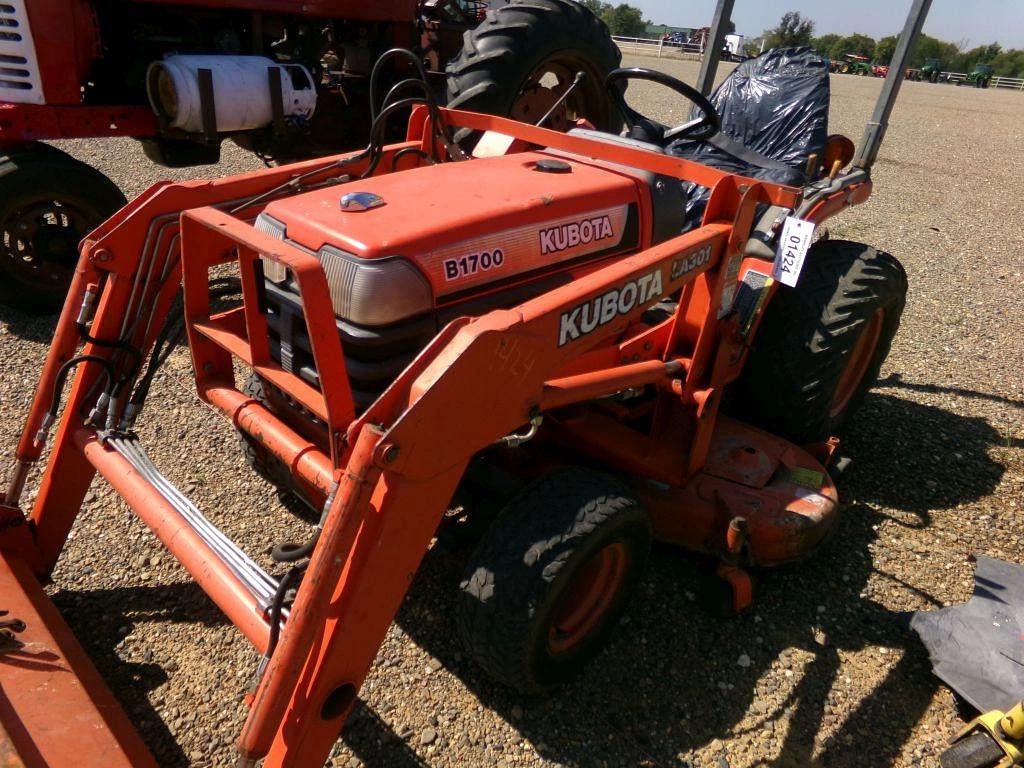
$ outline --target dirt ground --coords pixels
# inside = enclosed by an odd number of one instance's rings
[[[697,607],[698,571],[685,553],[658,548],[639,595],[608,648],[577,682],[547,700],[524,700],[493,684],[464,657],[451,629],[453,598],[462,567],[460,555],[431,551],[385,642],[332,764],[339,766],[580,766],[629,766],[690,768],[931,766],[960,723],[953,696],[932,676],[926,653],[906,625],[908,612],[962,602],[971,594],[973,553],[1024,560],[1024,310],[1024,154],[1024,93],[906,82],[875,172],[872,200],[834,220],[831,236],[861,240],[890,251],[904,262],[911,282],[907,310],[890,358],[843,445],[853,464],[840,483],[844,512],[839,534],[826,550],[805,565],[761,574],[755,609],[735,619],[714,618]],[[54,576],[51,594],[163,766],[228,766],[244,713],[241,697],[257,661],[254,652],[107,487],[96,483]],[[270,568],[264,553],[275,542],[299,533],[308,524],[282,508],[269,486],[244,470],[231,429],[200,405],[188,385],[188,358],[180,349],[157,381],[140,431],[157,464],[239,543]],[[14,446],[53,327],[53,318],[31,319],[0,307],[0,444]],[[130,140],[68,144],[133,195],[169,173],[148,163]],[[831,129],[859,142],[881,80],[834,75]],[[687,111],[672,94],[637,87],[634,104],[669,123]],[[216,175],[259,165],[236,149],[218,167],[177,173],[178,177]],[[656,66],[693,81],[696,64],[629,58],[628,63]]]

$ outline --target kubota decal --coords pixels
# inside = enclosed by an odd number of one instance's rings
[[[442,245],[428,253],[419,263],[440,296],[504,278],[552,267],[561,263],[601,252],[607,252],[621,245],[626,228],[629,206],[621,205],[558,218],[536,221],[465,240]]]
[[[642,305],[662,296],[663,288],[662,274],[660,268],[587,301],[562,314],[560,320],[559,347],[590,333]]]
[[[612,238],[615,233],[610,217],[606,215],[580,220],[541,230],[539,234],[541,251],[542,255],[559,252],[579,245]]]

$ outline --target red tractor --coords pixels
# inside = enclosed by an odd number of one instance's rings
[[[563,129],[573,114],[585,114],[601,128],[615,125],[600,83],[621,58],[604,24],[579,4],[565,0],[516,0],[492,12],[477,0],[389,0],[371,3],[337,0],[12,0],[0,5],[0,233],[0,301],[28,312],[53,312],[62,304],[83,236],[126,203],[122,192],[103,174],[42,141],[124,135],[142,140],[148,158],[171,168],[218,162],[222,139],[229,138],[268,161],[286,161],[338,152],[366,144],[373,116],[372,94],[379,100],[413,71],[410,62],[398,61],[374,83],[370,78],[372,64],[394,46],[412,49],[430,74],[430,88],[456,106],[537,121],[582,70],[587,76],[548,124]]]

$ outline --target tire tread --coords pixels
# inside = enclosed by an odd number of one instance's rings
[[[649,522],[633,496],[611,477],[584,470],[572,469],[554,473],[529,486],[506,506],[473,555],[466,570],[457,607],[456,628],[468,653],[494,678],[509,687],[528,694],[543,693],[552,687],[550,681],[538,679],[530,658],[531,624],[544,599],[545,591],[577,551],[596,531],[611,524],[638,526],[649,550],[651,533]],[[523,566],[541,565],[540,578],[524,576]],[[642,571],[647,554],[642,545],[633,573]],[[585,657],[567,667],[568,675],[587,661]],[[514,585],[498,595],[502,584]],[[609,629],[611,614],[602,629]]]

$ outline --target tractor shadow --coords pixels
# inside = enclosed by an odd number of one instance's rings
[[[612,765],[729,768],[820,766],[840,768],[891,764],[900,755],[938,686],[925,651],[908,626],[908,615],[890,610],[869,598],[868,581],[873,575],[912,593],[923,605],[940,605],[932,595],[876,570],[869,547],[877,538],[876,528],[888,519],[913,530],[931,525],[930,509],[949,508],[985,497],[995,489],[1005,469],[989,457],[989,449],[1004,442],[985,419],[965,417],[887,394],[870,393],[844,443],[844,452],[855,460],[839,484],[846,504],[837,537],[806,564],[761,573],[754,609],[734,619],[716,618],[698,608],[696,600],[703,568],[696,558],[667,547],[657,548],[639,595],[610,644],[581,677],[550,699],[524,699],[492,682],[466,658],[451,630],[455,594],[463,561],[453,553],[431,551],[397,620],[400,627],[513,727],[543,758],[568,766]],[[842,661],[852,654],[862,654],[865,680],[848,680]],[[368,766],[391,764],[372,751],[358,754]],[[715,740],[729,741],[731,758]],[[949,471],[952,460],[961,471]]]
[[[57,322],[59,314],[53,314],[33,316],[25,314],[14,309],[0,304],[0,327],[6,327],[8,332],[24,341],[43,344],[48,344],[52,338]]]
[[[52,599],[106,682],[134,723],[161,768],[188,768],[194,764],[151,701],[151,693],[166,682],[178,669],[174,650],[156,650],[135,643],[119,651],[121,639],[131,634],[137,622],[164,622],[170,624],[200,624],[206,627],[230,627],[230,623],[216,606],[194,582],[176,584],[103,589],[64,589],[54,594]],[[410,747],[370,708],[359,702],[349,717],[346,727],[346,743],[358,754],[367,754],[371,764],[385,754],[387,759],[379,764],[395,768],[415,768],[425,765]],[[204,747],[217,765],[232,763],[237,756],[232,743],[238,729],[229,729],[228,736]],[[242,689],[231,679],[222,693]]]
[[[1024,410],[1024,400],[1019,400],[999,395],[972,390],[960,387],[943,386],[930,383],[921,383],[904,380],[900,374],[894,373],[876,383],[876,388],[890,387],[911,391],[922,392],[932,394],[951,394],[970,399],[979,399],[1002,404]]]
[[[176,669],[174,651],[156,651],[143,643],[123,643],[138,622],[196,623],[212,627],[228,624],[226,619],[194,582],[164,585],[120,587],[101,589],[78,588],[62,589],[52,595],[52,599],[92,662],[138,730],[159,765],[174,768],[189,766],[190,760],[150,700],[151,693],[169,680]]]

